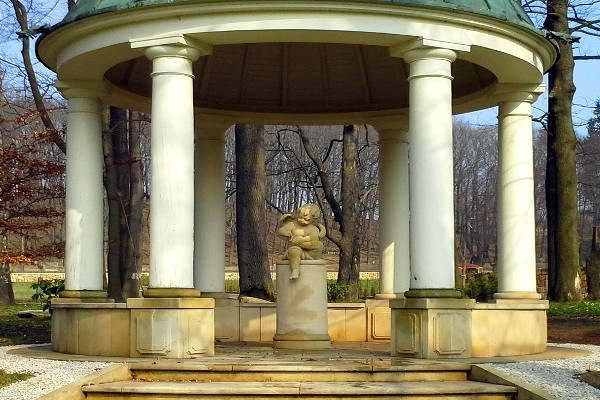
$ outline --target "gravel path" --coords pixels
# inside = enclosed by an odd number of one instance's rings
[[[8,351],[19,346],[8,346],[4,347],[0,347],[0,369],[8,373],[29,373],[36,376],[24,381],[20,381],[0,389],[0,400],[32,400],[37,399],[43,395],[51,392],[76,380],[110,365],[110,363],[100,362],[82,362],[60,361],[45,359],[29,358],[11,354],[7,354]]]
[[[580,382],[573,376],[591,370],[600,371],[600,346],[570,344],[568,345],[555,345],[586,350],[592,352],[590,356],[565,359],[497,364],[488,364],[495,368],[542,389],[562,400],[600,400],[600,390]],[[77,379],[110,365],[104,362],[87,362],[59,361],[44,359],[28,358],[6,353],[15,346],[0,347],[0,368],[8,373],[24,372],[36,375],[25,381],[21,381],[0,389],[0,400],[32,400],[57,389]]]
[[[600,371],[600,346],[573,344],[553,344],[553,346],[575,348],[592,352],[589,356],[573,358],[499,364],[487,364],[494,368],[507,373],[523,381],[539,388],[553,395],[562,400],[600,400],[600,390],[578,380],[573,376],[589,371]]]

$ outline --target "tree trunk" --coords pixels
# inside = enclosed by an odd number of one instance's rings
[[[558,228],[557,181],[556,173],[556,157],[554,149],[555,135],[548,130],[547,139],[546,172],[545,179],[545,189],[547,216],[546,222],[547,224],[547,259],[548,281],[548,297],[552,299],[557,292],[557,273],[556,246],[557,248],[556,232]]]
[[[10,272],[10,268],[8,263],[2,262],[0,265],[0,304],[5,305],[14,305],[15,301]]]
[[[342,234],[342,238],[340,242],[340,260],[337,284],[353,285],[358,283],[359,279],[360,248],[358,237],[359,216],[358,161],[358,140],[356,131],[354,125],[345,125],[343,131],[343,146],[341,196],[342,200],[342,218],[340,222],[340,230]]]
[[[118,126],[117,120],[120,118],[120,112],[115,107],[110,107],[108,116],[109,122],[109,128],[103,133],[103,142],[105,161],[105,168],[104,183],[107,195],[108,209],[108,255],[107,259],[108,279],[108,283],[107,287],[108,297],[118,302],[123,302],[121,274],[120,275],[121,253],[120,220],[121,220],[122,206],[119,191],[118,164],[117,159],[117,150],[114,145],[113,136],[117,134],[115,126]]]
[[[134,113],[135,116],[129,124],[129,144],[128,148],[129,156],[128,160],[129,190],[129,218],[127,222],[128,246],[128,250],[125,262],[122,269],[123,297],[127,298],[134,297],[139,297],[140,287],[141,259],[141,242],[143,219],[143,177],[141,161],[140,126],[140,119],[138,114]]]
[[[551,197],[555,188],[556,197],[547,199],[548,212],[554,206],[554,220],[549,219],[549,237],[554,236],[554,242],[549,244],[549,269],[552,265],[553,270],[549,270],[549,298],[556,301],[580,300],[583,296],[580,285],[579,242],[577,227],[577,185],[575,151],[577,141],[572,121],[572,104],[575,87],[573,81],[574,61],[573,56],[572,41],[558,37],[559,57],[549,73],[548,134],[550,150],[547,163],[554,163],[556,178],[555,182],[550,182],[551,187],[546,190]],[[548,0],[546,18],[544,26],[548,31],[570,35],[567,18],[568,0]],[[554,256],[554,261],[550,261],[550,256]]]
[[[109,210],[108,233],[108,293],[109,297],[121,302],[128,298],[139,297],[141,264],[140,251],[141,246],[143,181],[141,167],[140,132],[136,124],[129,125],[128,111],[114,107],[110,107],[109,116],[109,131],[104,134],[105,168],[105,185],[107,193]]]
[[[126,299],[125,291],[126,281],[130,280],[131,276],[127,272],[131,269],[128,264],[131,260],[130,254],[131,254],[129,222],[131,204],[130,181],[130,175],[131,161],[129,151],[129,140],[128,117],[127,110],[111,106],[110,119],[112,141],[115,167],[117,179],[117,190],[119,202],[118,224],[119,234],[118,238],[119,248],[119,279],[121,292],[119,298]]]
[[[270,300],[274,300],[275,296],[273,282],[271,278],[268,261],[265,223],[266,219],[265,198],[265,156],[264,127],[260,125],[239,125],[235,125],[236,174],[236,222],[240,295]]]
[[[587,261],[586,270],[588,293],[587,299],[592,300],[600,300],[600,226],[594,226],[593,230],[591,252],[589,259]]]

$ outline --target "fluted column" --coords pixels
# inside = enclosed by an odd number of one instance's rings
[[[152,120],[151,135],[152,147],[151,170],[150,237],[150,288],[144,292],[144,297],[176,297],[199,296],[198,291],[194,289],[193,266],[194,236],[194,127],[192,63],[200,56],[200,52],[192,47],[180,45],[157,45],[146,48],[146,55],[152,62]]]
[[[64,265],[65,269],[65,291],[61,293],[61,297],[85,297],[100,298],[108,296],[104,290],[103,244],[103,176],[102,127],[102,104],[100,98],[104,88],[101,82],[73,82],[57,81],[56,86],[68,101],[67,118],[68,133],[67,138],[68,152],[66,166],[66,214],[65,218],[66,244]]]
[[[453,50],[434,48],[417,48],[405,52],[403,57],[410,66],[409,87],[410,165],[410,246],[411,268],[410,289],[406,296],[427,297],[452,297],[460,295],[454,288],[454,222],[453,199],[453,176],[451,63],[456,59],[456,54]]]
[[[225,293],[225,178],[225,146],[224,133],[228,125],[214,124],[197,115],[196,120],[195,173],[195,217],[194,264],[194,287],[201,291],[203,296],[217,297]]]
[[[494,297],[498,299],[540,299],[541,297],[536,291],[535,224],[535,212],[533,166],[532,122],[531,105],[542,91],[543,87],[535,86],[528,88],[521,85],[506,85],[500,87],[502,100],[499,104],[498,125],[499,168],[497,204],[498,249],[497,264],[499,281],[498,290]]]
[[[394,126],[377,127],[380,136],[379,143],[379,192],[380,204],[379,227],[381,271],[380,282],[380,292],[375,298],[393,298],[404,295],[405,291],[409,290],[410,284],[409,227],[409,164],[408,155],[409,151],[408,136],[408,121],[403,121]]]

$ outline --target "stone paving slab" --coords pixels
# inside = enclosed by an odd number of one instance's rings
[[[409,395],[414,394],[431,395],[494,393],[516,393],[516,388],[470,381],[450,382],[429,382],[425,385],[421,382],[405,382],[401,383],[385,382],[282,382],[236,382],[234,386],[229,382],[159,382],[137,381],[125,381],[95,385],[89,385],[82,388],[84,392],[107,393],[164,394],[175,395],[181,394],[194,395],[220,395],[224,396],[237,395],[262,395],[266,397],[275,395],[344,396],[360,397],[369,395],[373,396],[386,395]]]
[[[273,350],[271,342],[230,342],[215,344],[215,356],[187,360],[215,367],[220,364],[237,365],[286,365],[295,364],[300,365],[309,362],[314,365],[331,365],[333,360],[337,364],[368,364],[376,368],[380,365],[387,369],[392,363],[399,367],[414,364],[423,364],[433,365],[440,363],[458,362],[465,364],[475,363],[479,364],[488,363],[497,363],[580,357],[588,355],[587,351],[562,347],[549,346],[546,352],[538,354],[506,357],[478,358],[454,360],[430,360],[399,358],[390,356],[390,342],[333,342],[331,348],[326,350],[303,350],[299,351],[281,350]],[[139,362],[149,362],[148,358],[141,358],[75,355],[53,352],[48,344],[26,346],[13,349],[9,353],[26,357],[50,359],[68,361],[94,361],[124,363]]]

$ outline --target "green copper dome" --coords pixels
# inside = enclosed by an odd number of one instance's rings
[[[518,2],[514,0],[358,0],[367,3],[392,3],[400,5],[434,7],[478,14],[503,20],[520,25],[533,27],[533,23]],[[189,3],[208,4],[218,2],[219,0],[100,0],[79,0],[74,7],[66,16],[62,22],[66,23],[90,16],[116,11],[141,7],[177,3]]]

